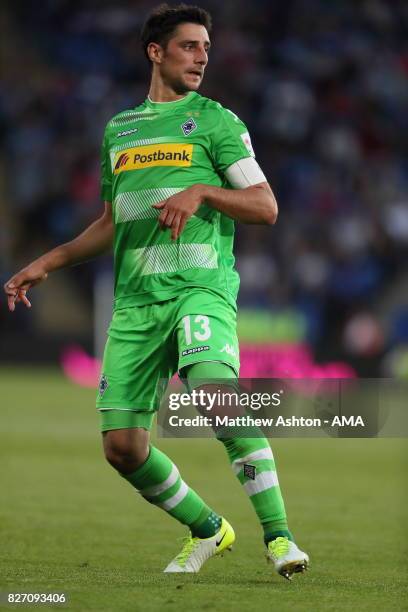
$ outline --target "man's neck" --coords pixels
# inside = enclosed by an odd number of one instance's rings
[[[153,82],[152,80],[150,87],[148,95],[150,101],[155,102],[172,102],[183,99],[189,92],[187,91],[182,94],[177,93],[171,88],[167,86],[161,82]]]

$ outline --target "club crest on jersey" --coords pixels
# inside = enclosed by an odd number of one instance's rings
[[[181,129],[182,129],[185,136],[188,136],[193,131],[197,128],[197,125],[192,117],[191,116],[188,120],[181,125]]]

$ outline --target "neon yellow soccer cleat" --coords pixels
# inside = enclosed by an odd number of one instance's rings
[[[183,572],[194,573],[198,572],[206,560],[216,555],[220,554],[226,549],[231,550],[235,539],[235,534],[231,525],[223,518],[219,531],[213,536],[209,538],[201,539],[197,537],[188,536],[181,551],[170,563],[163,572],[168,573],[179,573]]]
[[[273,562],[277,572],[288,580],[291,580],[292,574],[295,573],[303,572],[308,569],[309,561],[308,555],[300,550],[295,543],[291,541],[286,537],[279,537],[269,543],[268,546],[267,559]]]

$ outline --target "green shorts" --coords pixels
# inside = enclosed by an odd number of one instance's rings
[[[195,363],[218,362],[226,364],[232,368],[237,377],[239,370],[239,350],[236,329],[236,309],[227,300],[216,294],[202,289],[192,289],[177,298],[150,305],[126,308],[115,311],[108,332],[96,405],[102,416],[102,431],[132,427],[142,427],[150,429],[161,398],[160,381],[170,379],[174,374]]]

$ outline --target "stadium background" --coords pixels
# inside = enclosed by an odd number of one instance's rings
[[[216,99],[236,112],[249,126],[258,160],[277,196],[281,212],[275,228],[238,225],[236,240],[237,265],[242,278],[239,305],[261,314],[263,340],[281,344],[307,342],[317,363],[345,361],[362,376],[408,375],[408,281],[407,276],[408,216],[408,168],[406,148],[408,90],[407,7],[405,1],[344,2],[253,2],[202,2],[214,14],[213,48],[201,93]],[[38,3],[2,1],[0,120],[0,276],[2,281],[38,254],[76,235],[102,211],[99,195],[99,149],[105,124],[114,113],[136,105],[147,95],[148,67],[136,37],[146,13],[156,2],[54,1]],[[20,307],[13,317],[0,308],[0,361],[55,361],[66,344],[74,342],[93,352],[93,289],[95,276],[110,267],[109,259],[61,272],[32,294],[34,307],[30,313]],[[241,339],[250,341],[254,330],[243,327]],[[18,349],[24,338],[24,355]]]
[[[171,585],[156,573],[174,551],[181,528],[135,497],[101,461],[93,389],[83,389],[62,376],[60,358],[71,347],[74,366],[90,367],[86,356],[95,354],[95,302],[103,304],[98,321],[109,311],[109,257],[52,275],[45,284],[31,292],[33,307],[8,314],[3,296],[0,300],[0,377],[2,490],[6,492],[0,511],[0,533],[4,547],[0,564],[1,588],[69,590],[78,610],[144,610],[192,608],[203,609],[270,609],[272,593],[278,595],[280,610],[404,610],[403,577],[396,569],[406,556],[406,443],[401,440],[277,440],[274,444],[292,525],[314,563],[313,574],[289,590],[260,565],[261,540],[248,503],[230,475],[223,454],[214,441],[160,441],[192,484],[239,527],[240,543],[235,559],[207,568],[197,581]],[[275,228],[237,225],[236,256],[241,277],[240,334],[250,374],[321,376],[352,372],[365,377],[408,377],[408,164],[407,160],[408,56],[408,4],[403,0],[335,1],[201,0],[214,16],[213,48],[201,93],[220,101],[247,122],[259,162],[277,196],[281,214]],[[102,211],[99,195],[99,149],[105,123],[115,112],[134,106],[146,96],[149,71],[136,36],[146,14],[157,1],[47,0],[38,2],[2,1],[0,9],[0,283],[37,255],[78,233]],[[146,529],[154,518],[155,532]]]

